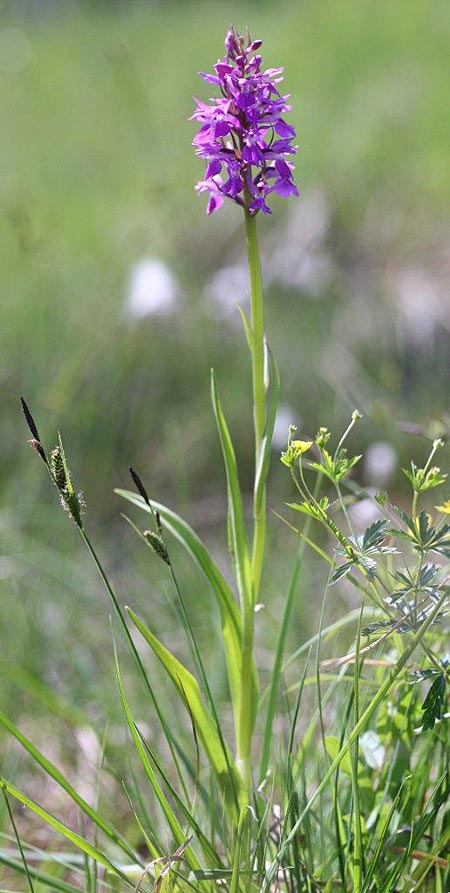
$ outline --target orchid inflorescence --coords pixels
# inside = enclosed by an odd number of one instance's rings
[[[283,68],[271,68],[261,71],[262,56],[257,53],[263,41],[242,37],[232,27],[225,39],[226,56],[214,66],[215,74],[199,73],[204,80],[220,88],[222,97],[210,99],[210,105],[196,98],[197,107],[191,118],[202,124],[193,142],[198,156],[207,161],[205,176],[196,186],[198,192],[206,192],[210,194],[207,210],[209,214],[221,207],[226,197],[245,208],[252,215],[261,210],[265,214],[271,213],[266,200],[273,191],[280,196],[299,195],[293,179],[293,164],[287,159],[296,154],[297,147],[291,144],[297,135],[294,127],[286,122],[283,116],[292,109],[288,103],[289,95],[281,95],[277,86],[282,80]]]

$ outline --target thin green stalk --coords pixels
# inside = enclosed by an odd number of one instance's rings
[[[265,357],[264,334],[264,314],[262,276],[256,225],[256,220],[246,209],[245,219],[251,302],[251,341],[254,431],[255,441],[255,468],[257,468],[266,425],[266,402],[264,373]],[[264,554],[266,519],[266,502],[265,493],[260,501],[254,500],[254,526],[252,560],[253,584],[253,597],[256,602],[260,585]]]
[[[112,601],[117,615],[128,643],[129,647],[146,687],[164,732],[179,779],[182,786],[184,795],[188,800],[188,795],[185,781],[174,748],[174,739],[170,732],[161,710],[134,642],[124,616],[116,595],[112,587],[94,548],[84,528],[80,528],[81,535]]]
[[[412,502],[412,506],[411,515],[413,520],[416,521],[417,519],[418,511],[417,513],[418,498],[419,494],[417,490],[415,490],[414,493]]]
[[[10,858],[3,850],[0,854],[0,865],[4,865],[21,874],[26,874],[35,879],[43,886],[49,887],[52,890],[62,893],[79,893],[79,888],[59,878],[53,874],[46,874],[28,864],[26,873],[23,863]],[[50,861],[51,855],[47,852],[44,854],[46,863]],[[32,858],[36,858],[34,854]],[[70,869],[73,870],[73,865]]]
[[[360,791],[358,783],[359,737],[357,736],[352,747],[351,756],[354,834],[353,851],[353,864],[352,868],[354,893],[361,893],[363,878],[363,848]],[[354,687],[353,691],[355,728],[358,724],[360,716],[359,695],[360,670],[361,666],[360,659],[360,646],[362,622],[364,603],[362,603],[358,625],[356,640],[354,675]]]
[[[30,872],[29,871],[27,860],[22,845],[21,840],[15,821],[6,790],[3,788],[3,794],[8,814],[14,833],[20,854],[27,880],[31,893],[35,893],[35,890]]]
[[[237,740],[237,764],[248,793],[250,795],[250,775],[251,747],[253,731],[252,708],[254,693],[254,682],[252,672],[255,616],[254,609],[259,590],[264,556],[266,523],[266,503],[265,480],[262,487],[257,478],[266,426],[266,397],[264,369],[265,363],[263,292],[260,260],[255,218],[245,209],[246,236],[251,299],[251,336],[249,342],[251,351],[252,369],[253,412],[255,447],[255,480],[253,504],[253,519],[254,523],[251,565],[251,588],[250,598],[245,600],[242,606],[242,629],[240,667],[240,700],[239,711],[240,715]]]

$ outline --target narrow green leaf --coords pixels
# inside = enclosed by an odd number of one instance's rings
[[[42,767],[46,773],[60,785],[77,805],[108,838],[133,860],[137,859],[136,853],[114,828],[94,809],[84,800],[70,784],[64,776],[51,761],[44,756],[4,713],[0,710],[0,723],[25,749],[36,763]]]
[[[60,879],[54,875],[49,875],[28,864],[28,870],[30,875],[41,884],[50,887],[53,891],[57,890],[61,893],[79,893],[79,888],[67,882]],[[0,865],[4,865],[21,874],[26,873],[23,864],[11,858],[0,850]],[[46,855],[46,861],[50,862],[53,857]],[[36,853],[31,853],[30,858],[35,858]]]
[[[279,685],[282,673],[282,664],[284,651],[292,609],[301,567],[301,562],[297,561],[294,567],[290,582],[281,625],[272,669],[270,685],[267,690],[268,694],[268,704],[263,737],[260,771],[260,781],[265,778],[269,767],[271,751],[274,721]]]
[[[243,323],[244,329],[245,334],[248,346],[251,352],[253,349],[253,332],[244,310],[240,304],[237,304],[237,308],[240,314]]]
[[[176,816],[171,808],[157,779],[154,770],[147,753],[138,730],[134,722],[124,688],[116,652],[115,656],[116,676],[120,696],[126,720],[138,755],[148,780],[159,803],[174,837],[175,841],[178,846],[182,845],[186,837],[185,833]],[[186,857],[192,870],[199,868],[200,866],[193,852],[189,848],[186,853]]]
[[[121,872],[108,857],[95,846],[88,841],[79,834],[69,828],[62,822],[26,795],[5,778],[0,776],[0,786],[9,794],[29,809],[62,836],[80,850],[98,863],[111,870],[114,874],[126,879]]]
[[[242,605],[247,606],[253,602],[252,587],[251,566],[244,517],[243,506],[235,454],[229,431],[218,394],[213,370],[211,376],[211,397],[221,445],[227,480],[228,500],[233,549],[235,560],[237,581]]]
[[[266,427],[259,451],[255,477],[255,509],[260,508],[264,495],[265,487],[270,460],[272,440],[280,387],[280,381],[278,369],[276,362],[269,348],[267,349],[269,364],[269,383],[271,388],[270,399],[267,415]]]
[[[30,891],[30,893],[35,893],[32,876],[29,871],[28,862],[17,827],[17,825],[12,811],[6,791],[3,788],[3,794],[6,807],[10,822],[12,826],[17,845],[21,858]]]
[[[221,865],[221,861],[215,850],[213,845],[207,835],[202,831],[191,810],[182,800],[168,777],[164,775],[164,771],[150,745],[140,731],[139,733],[141,740],[151,760],[165,784],[171,796],[184,816],[195,837],[202,849],[204,857],[209,859],[212,864]],[[211,800],[205,807],[211,806]]]
[[[400,788],[393,800],[379,833],[378,841],[371,858],[369,862],[362,889],[363,893],[368,893],[371,887],[371,883],[379,864],[383,851],[383,849],[387,841],[393,818],[402,794],[402,788]]]
[[[238,701],[240,683],[239,672],[241,641],[241,622],[238,607],[230,588],[201,540],[188,524],[175,513],[162,504],[151,501],[152,511],[158,512],[165,527],[182,545],[190,556],[199,567],[212,587],[220,611],[222,636],[226,653],[228,674],[233,703]],[[142,497],[129,491],[115,490],[117,494],[149,513],[149,509]]]
[[[233,759],[218,731],[214,722],[204,705],[197,680],[162,644],[130,608],[126,608],[127,612],[132,622],[152,649],[166,670],[183,702],[187,705],[198,734],[212,768],[222,789],[229,798],[232,794],[233,782],[237,792],[240,783],[238,773],[233,771]],[[230,769],[233,773],[230,779]]]
[[[330,585],[334,584],[344,577],[351,571],[355,564],[355,561],[348,561],[343,564],[336,569],[333,573],[330,580]]]
[[[248,876],[249,868],[248,863],[244,867],[244,872],[241,868],[241,862],[244,856],[248,856],[245,845],[248,835],[248,823],[249,815],[248,808],[244,807],[241,811],[240,815],[234,852],[233,857],[233,865],[230,883],[230,893],[238,893],[241,888],[240,879],[242,874]]]

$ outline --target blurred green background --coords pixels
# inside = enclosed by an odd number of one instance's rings
[[[279,512],[291,488],[277,457],[291,421],[306,436],[322,425],[341,431],[355,406],[365,414],[349,447],[370,450],[357,475],[365,485],[392,486],[399,500],[405,499],[400,465],[427,455],[429,436],[447,431],[450,306],[448,283],[449,130],[447,126],[450,20],[447,0],[280,0],[276,2],[32,2],[0,4],[0,256],[2,303],[0,370],[2,432],[0,594],[2,619],[1,706],[13,715],[42,712],[49,703],[69,721],[74,704],[100,720],[119,707],[111,674],[112,658],[107,601],[70,522],[57,508],[56,496],[37,457],[30,452],[18,404],[19,393],[27,398],[48,447],[61,429],[76,483],[85,493],[87,523],[123,600],[140,608],[164,637],[178,636],[171,591],[164,571],[119,516],[124,507],[112,489],[129,485],[127,466],[137,467],[151,493],[189,518],[222,561],[224,550],[224,480],[209,399],[209,369],[214,365],[237,448],[244,487],[250,488],[252,465],[249,363],[236,305],[246,300],[244,242],[239,210],[231,205],[209,219],[193,185],[204,169],[191,148],[193,95],[208,98],[208,86],[196,77],[222,56],[224,35],[231,22],[263,39],[266,65],[283,65],[299,140],[297,172],[301,201],[273,200],[273,217],[259,221],[267,299],[267,331],[282,374],[282,404],[277,431],[269,505]],[[262,622],[268,628],[280,612],[288,563],[297,548],[291,534],[271,515],[272,554],[264,594],[269,606]],[[324,583],[312,564],[301,586],[292,640],[300,641],[316,623],[310,605]],[[210,630],[209,595],[180,555],[180,573],[196,624]],[[48,690],[59,692],[58,705]]]

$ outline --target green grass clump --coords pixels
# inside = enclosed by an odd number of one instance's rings
[[[170,890],[215,890],[218,883],[233,891],[347,890],[376,893],[381,890],[443,891],[449,879],[447,694],[449,661],[446,654],[450,541],[446,502],[433,518],[419,505],[424,493],[444,484],[447,477],[432,463],[443,442],[436,440],[424,467],[405,471],[413,491],[411,515],[391,504],[384,493],[373,500],[380,517],[361,534],[354,534],[348,511],[353,501],[369,498],[347,478],[360,456],[349,457],[344,444],[361,414],[356,413],[333,451],[329,430],[321,427],[314,442],[297,440],[292,430],[282,459],[302,500],[288,507],[307,520],[299,527],[286,515],[285,522],[301,539],[277,632],[278,639],[269,678],[244,646],[241,611],[225,578],[195,531],[175,513],[150,499],[138,473],[131,471],[137,492],[119,491],[124,498],[148,514],[147,529],[133,528],[164,568],[174,590],[181,628],[186,635],[192,671],[175,656],[173,643],[163,644],[152,630],[152,611],[143,618],[129,607],[124,611],[93,547],[77,507],[72,516],[104,584],[133,661],[140,697],[130,700],[117,653],[115,659],[120,700],[133,747],[121,771],[126,798],[112,810],[99,773],[95,807],[70,782],[68,777],[3,713],[0,723],[95,828],[94,840],[71,827],[5,777],[1,779],[7,811],[20,849],[0,857],[6,869],[26,873],[32,890],[34,878],[48,888],[55,879],[39,868],[39,852],[22,843],[10,803],[15,799],[83,854],[88,885],[139,886]],[[191,617],[192,592],[185,590],[172,555],[171,538],[177,539],[201,573],[221,621],[213,651],[221,647],[228,673],[228,694],[221,693],[210,644],[206,652]],[[318,633],[291,654],[286,654],[287,633],[308,547],[316,551],[328,569]],[[72,485],[62,443],[48,456],[28,407],[23,404],[36,447],[65,503]],[[359,606],[327,626],[325,612],[332,589],[345,581],[358,593]],[[245,762],[240,708],[247,672],[252,685],[256,712],[248,726],[249,762]],[[173,689],[162,695],[134,632],[138,632],[172,682]],[[63,878],[61,890],[80,868],[70,849],[55,863]],[[324,551],[317,543],[314,526],[324,526],[337,546]],[[107,736],[94,750],[101,764],[114,757]],[[235,746],[230,737],[227,703],[234,716]],[[117,830],[116,817],[121,815],[127,832]],[[338,646],[338,656],[323,658]],[[51,853],[45,859],[55,869]],[[149,728],[144,717],[154,717]]]

